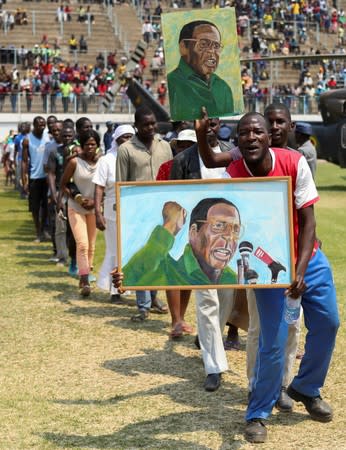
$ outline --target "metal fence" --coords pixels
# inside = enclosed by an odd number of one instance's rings
[[[19,25],[14,24],[12,28],[7,20],[1,20],[0,25],[0,32],[2,32],[6,35],[12,32],[17,32],[21,29],[31,29],[31,33],[34,37],[35,35],[42,36],[43,32],[41,26],[46,24],[46,20],[42,20],[42,17],[47,17],[47,12],[33,10],[27,12],[27,16],[28,22],[26,26],[25,24]],[[85,27],[85,34],[90,37],[92,34],[94,25],[92,19],[93,16],[96,24],[98,18],[105,16],[100,13],[90,13],[86,14],[86,22],[78,22],[78,12],[71,13],[71,19],[65,21],[63,20],[59,21],[55,19],[56,15],[54,11],[54,29],[51,31],[56,31],[62,38],[66,32],[67,24],[74,22],[82,23]],[[53,14],[53,12],[49,10],[48,14]],[[70,30],[67,32],[70,33]]]
[[[78,114],[97,113],[101,114],[106,113],[123,113],[130,114],[134,112],[134,108],[127,96],[120,93],[114,97],[114,101],[110,103],[109,107],[105,108],[102,104],[104,97],[97,94],[87,95],[71,95],[68,97],[63,97],[59,94],[55,95],[36,93],[34,94],[22,92],[9,92],[5,93],[0,93],[0,114],[9,113],[15,113],[19,114],[26,113],[69,114],[67,113]]]
[[[106,109],[102,103],[105,98],[97,94],[87,95],[72,95],[68,97],[63,97],[59,94],[55,95],[35,93],[36,94],[28,94],[21,92],[8,92],[6,93],[0,93],[0,114],[15,113],[19,114],[24,113],[55,113],[66,114],[71,113],[78,114],[97,113],[101,114],[118,113],[132,114],[135,110],[131,102],[125,94],[118,93]],[[251,95],[244,95],[245,112],[252,111],[263,112],[266,106],[273,101],[284,103],[288,107],[292,114],[318,114],[318,96],[313,97],[306,95],[283,95],[274,93],[258,97]]]

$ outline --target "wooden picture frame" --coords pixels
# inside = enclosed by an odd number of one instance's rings
[[[118,268],[124,273],[123,288],[134,290],[161,289],[240,288],[259,288],[288,287],[295,277],[291,184],[290,177],[275,177],[271,178],[250,178],[215,180],[195,180],[151,182],[116,182],[117,212]]]

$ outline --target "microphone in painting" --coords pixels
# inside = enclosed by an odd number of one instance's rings
[[[278,276],[280,272],[281,271],[282,271],[286,272],[286,268],[280,262],[276,261],[264,250],[260,247],[258,247],[254,253],[254,255],[264,263],[267,265],[271,272],[271,283],[273,284],[277,283]]]
[[[238,278],[238,284],[244,284],[245,281],[244,276],[244,267],[242,258],[237,260]]]
[[[245,276],[245,283],[251,285],[257,284],[258,279],[259,275],[258,274],[255,270],[251,269],[250,269],[246,271]]]
[[[250,255],[253,251],[253,244],[247,241],[242,241],[239,245],[238,249],[242,259],[244,268],[244,274],[250,268],[249,259]]]
[[[242,258],[237,260],[238,273],[238,284],[247,284],[248,281],[247,277],[247,273],[250,269],[249,257],[253,250],[253,246],[250,242],[246,241],[242,241],[239,245],[238,249],[241,256],[241,257]]]

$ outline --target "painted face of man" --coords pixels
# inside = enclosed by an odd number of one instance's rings
[[[252,165],[262,162],[269,150],[270,137],[265,120],[261,115],[251,115],[240,120],[238,127],[238,146],[246,162],[247,163]]]
[[[210,78],[211,74],[216,71],[219,61],[220,53],[222,49],[219,31],[212,25],[205,24],[195,27],[191,40],[185,40],[188,50],[185,60],[192,68],[196,73],[205,78]]]
[[[265,115],[270,125],[271,139],[271,146],[276,147],[282,148],[287,147],[288,143],[288,135],[290,131],[292,131],[293,127],[292,123],[287,114],[284,110],[276,109],[272,110],[268,110]]]
[[[222,270],[228,265],[236,250],[241,228],[239,213],[235,207],[224,203],[218,203],[209,208],[206,220],[201,220],[202,226],[197,230],[196,224],[192,224],[190,228],[190,243],[194,254],[198,261],[209,266],[217,270]]]

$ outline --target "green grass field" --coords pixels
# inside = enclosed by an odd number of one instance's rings
[[[1,304],[0,327],[0,449],[123,449],[202,450],[251,449],[256,447],[243,440],[243,420],[247,398],[247,385],[245,369],[245,350],[228,353],[230,370],[224,375],[222,387],[214,394],[203,391],[204,371],[199,352],[195,349],[192,335],[174,343],[168,339],[169,316],[152,315],[150,320],[140,325],[128,320],[135,309],[134,299],[129,297],[125,305],[110,305],[107,293],[95,290],[89,299],[79,298],[76,279],[69,278],[64,268],[58,269],[48,261],[51,251],[49,243],[33,244],[33,225],[25,201],[20,200],[14,189],[3,187],[3,176],[0,180],[0,252],[2,261],[0,300]],[[345,233],[346,213],[346,171],[322,161],[318,166],[317,183],[321,199],[316,208],[319,238],[323,241],[323,249],[332,262],[340,306],[341,324],[333,360],[322,396],[335,408],[335,420],[327,425],[311,421],[301,405],[295,405],[294,413],[287,415],[275,411],[268,424],[268,443],[255,446],[260,449],[286,449],[346,450],[345,385],[346,360],[345,355],[346,339],[344,326],[346,283]],[[104,252],[103,238],[100,232],[97,243],[96,267],[100,265]],[[188,309],[188,321],[195,323],[195,308],[193,300]],[[243,350],[247,334],[242,333]]]

